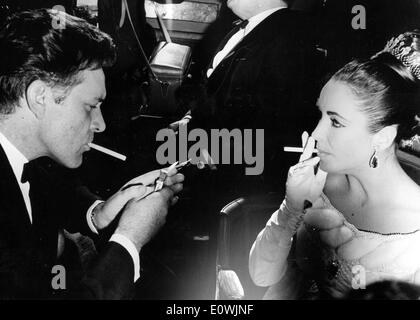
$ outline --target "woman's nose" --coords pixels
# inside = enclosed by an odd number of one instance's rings
[[[319,121],[316,127],[312,133],[311,135],[315,140],[319,140],[320,136],[321,126],[321,121]]]

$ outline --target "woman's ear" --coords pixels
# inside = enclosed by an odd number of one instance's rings
[[[378,132],[375,135],[373,141],[374,145],[379,149],[377,150],[384,150],[390,147],[394,144],[397,133],[398,128],[397,125],[391,125],[383,128]]]
[[[34,80],[28,87],[26,91],[26,100],[28,109],[33,113],[36,118],[42,118],[45,112],[48,99],[48,94],[50,91],[49,87],[43,81],[39,80]]]

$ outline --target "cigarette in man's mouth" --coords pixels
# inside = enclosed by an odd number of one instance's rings
[[[124,161],[126,160],[126,156],[111,150],[93,143],[88,143],[89,147],[91,147],[91,148],[104,153],[121,160]]]
[[[291,152],[302,153],[304,149],[301,147],[293,147],[285,146],[284,149],[285,152]],[[313,153],[318,153],[318,151],[319,150],[315,149],[314,148]]]

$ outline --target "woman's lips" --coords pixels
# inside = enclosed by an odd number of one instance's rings
[[[327,152],[326,152],[319,148],[317,148],[318,150],[318,156],[325,156],[331,154]]]

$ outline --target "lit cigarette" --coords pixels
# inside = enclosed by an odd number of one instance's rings
[[[302,153],[304,149],[301,147],[284,147],[284,151],[287,152],[293,152]],[[315,149],[314,148],[313,153],[318,153],[318,151],[319,150]]]
[[[126,160],[126,156],[111,150],[93,143],[89,143],[88,145],[92,148],[116,158],[121,160],[124,161]]]

